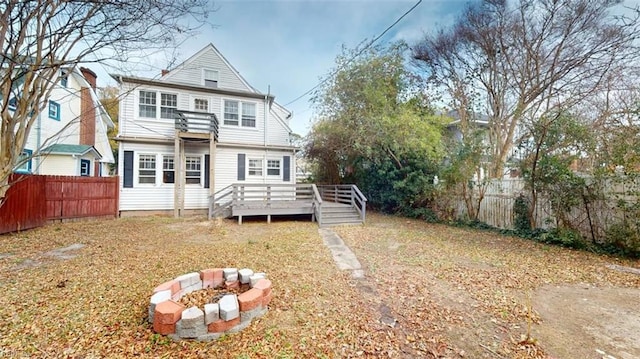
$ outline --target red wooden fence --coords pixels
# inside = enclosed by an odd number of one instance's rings
[[[50,221],[92,217],[118,217],[118,177],[86,177],[66,176],[14,175],[11,180],[13,184],[7,193],[4,204],[0,208],[0,233],[12,232],[41,226]]]

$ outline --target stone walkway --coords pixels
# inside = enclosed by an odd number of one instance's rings
[[[328,228],[320,228],[319,231],[325,245],[330,249],[333,258],[337,266],[341,270],[348,270],[352,272],[352,277],[355,279],[360,279],[364,278],[364,271],[363,271],[360,263],[355,255],[337,234],[332,230]]]

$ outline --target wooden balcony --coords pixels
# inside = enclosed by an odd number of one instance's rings
[[[209,138],[213,133],[214,141],[218,142],[218,133],[219,125],[218,120],[215,114],[211,113],[188,111],[178,110],[176,119],[175,120],[175,128],[181,138]]]

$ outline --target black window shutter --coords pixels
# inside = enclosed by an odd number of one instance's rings
[[[291,168],[290,161],[290,156],[284,156],[283,159],[283,181],[286,182],[287,182],[291,181],[290,177],[290,166]]]
[[[237,176],[237,180],[242,181],[246,180],[245,179],[245,164],[246,166],[245,154],[239,153],[238,155]]]
[[[123,188],[132,188],[133,184],[134,152],[132,151],[124,151],[124,171]]]
[[[210,186],[210,179],[209,175],[210,173],[210,155],[206,154],[205,153],[205,157],[204,162],[205,160],[204,169],[205,172],[204,177],[204,188],[209,188]]]

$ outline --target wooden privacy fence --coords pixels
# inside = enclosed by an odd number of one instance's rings
[[[631,179],[626,181],[614,182],[610,181],[604,182],[603,197],[576,205],[570,212],[565,215],[567,220],[571,222],[574,228],[586,237],[597,241],[604,236],[606,231],[611,225],[620,221],[624,216],[623,210],[619,208],[618,200],[622,200],[632,203],[636,203],[640,200],[634,193],[640,189],[640,184]],[[478,220],[494,227],[506,229],[514,229],[514,206],[517,197],[522,194],[529,198],[529,193],[525,188],[525,181],[521,179],[497,179],[489,182],[478,212]],[[555,219],[556,215],[553,210],[549,199],[540,193],[534,213],[537,227],[547,229],[556,227]],[[458,218],[469,218],[463,198],[457,198],[454,202],[454,215]]]
[[[50,221],[59,221],[83,218],[102,217],[117,217],[119,196],[118,177],[87,177],[65,176],[23,175],[13,175],[10,180],[13,184],[7,193],[4,204],[0,208],[0,233],[12,232],[41,226]]]

